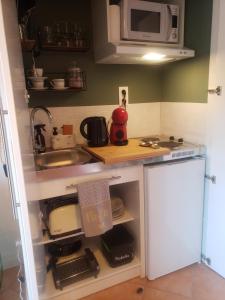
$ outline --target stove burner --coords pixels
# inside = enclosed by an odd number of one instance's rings
[[[148,143],[153,142],[157,142],[161,140],[157,137],[153,137],[149,136],[151,137],[146,137],[141,139],[142,142]]]
[[[193,157],[199,155],[203,155],[205,154],[205,150],[204,146],[200,145],[192,144],[193,143],[184,142],[183,138],[180,138],[176,139],[172,136],[170,137],[163,135],[153,135],[155,136],[141,137],[139,139],[139,146],[144,147],[149,147],[153,149],[159,149],[160,147],[164,148],[168,148],[170,151],[170,153],[156,158],[151,158],[151,163],[156,162],[160,162],[181,159]]]
[[[158,144],[160,147],[165,147],[171,149],[178,149],[182,144],[177,142],[171,141],[159,141]]]

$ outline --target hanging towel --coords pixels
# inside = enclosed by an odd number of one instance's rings
[[[103,179],[101,180],[95,181],[78,184],[77,186],[79,201],[81,211],[82,227],[86,237],[90,237],[99,235],[104,233],[109,230],[113,227],[112,220],[112,214],[110,197],[109,188],[109,184],[107,179]]]

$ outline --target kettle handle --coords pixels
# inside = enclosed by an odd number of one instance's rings
[[[84,129],[85,127],[88,123],[91,118],[92,117],[89,117],[85,119],[81,122],[80,127],[80,132],[83,137],[87,139],[88,139],[88,136]]]

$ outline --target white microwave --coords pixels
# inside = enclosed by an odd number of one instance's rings
[[[121,38],[125,40],[129,40],[166,43],[179,44],[180,31],[181,29],[179,25],[180,23],[180,9],[179,5],[173,4],[158,3],[154,2],[134,0],[122,0],[120,6],[121,4]]]

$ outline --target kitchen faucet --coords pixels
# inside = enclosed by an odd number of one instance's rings
[[[49,121],[50,124],[52,124],[52,120],[53,120],[52,116],[49,110],[46,108],[42,106],[36,106],[38,107],[34,107],[31,112],[30,117],[31,133],[32,139],[33,151],[36,155],[38,152],[38,148],[35,141],[35,134],[34,123],[34,119],[36,112],[40,110],[45,112],[47,114]]]

